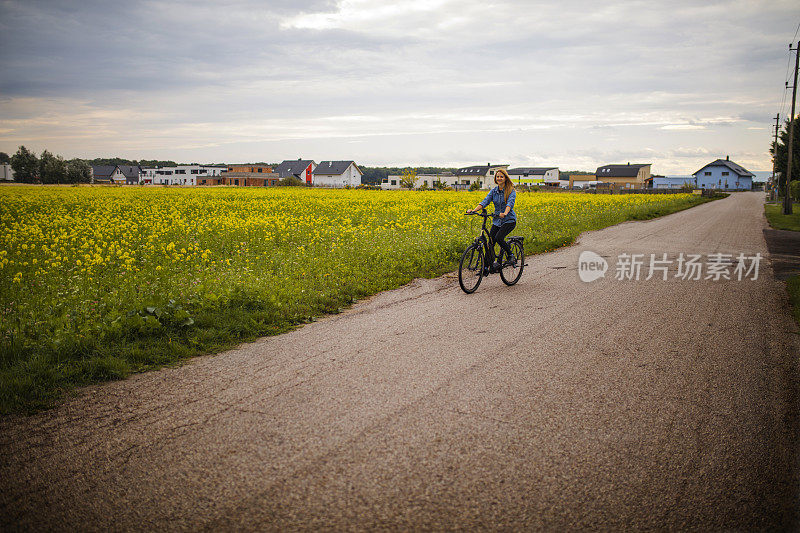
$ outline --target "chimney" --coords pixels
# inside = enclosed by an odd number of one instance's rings
[[[487,167],[491,167],[491,163],[487,162]]]
[[[729,161],[729,155],[726,155],[726,161]]]
[[[627,162],[627,165],[630,165],[630,162]]]

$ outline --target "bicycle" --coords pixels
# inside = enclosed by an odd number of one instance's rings
[[[487,228],[487,219],[499,217],[495,214],[487,214],[485,208],[479,213],[465,213],[469,215],[475,214],[483,218],[481,234],[467,248],[462,255],[459,266],[459,283],[462,290],[467,294],[471,294],[478,288],[484,275],[485,263],[485,258],[488,254],[490,243],[494,246]],[[506,285],[511,286],[517,283],[521,276],[525,265],[524,244],[524,236],[510,236],[506,238],[513,255],[502,262],[503,251],[502,247],[497,258],[501,260],[500,277]],[[489,274],[496,273],[489,269]]]

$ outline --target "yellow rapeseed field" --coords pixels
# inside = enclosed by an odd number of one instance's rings
[[[325,312],[333,312],[357,298],[406,283],[416,276],[438,274],[455,268],[458,257],[476,232],[475,219],[462,213],[482,198],[485,192],[329,190],[298,188],[199,188],[195,189],[13,186],[0,188],[0,363],[0,411],[32,409],[49,403],[63,387],[114,377],[223,347],[252,336],[278,332]],[[516,208],[520,222],[513,234],[525,235],[528,253],[551,249],[572,241],[581,231],[599,228],[631,218],[644,218],[690,206],[701,200],[689,195],[608,195],[519,193]]]

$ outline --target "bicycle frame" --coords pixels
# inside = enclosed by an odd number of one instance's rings
[[[492,241],[490,233],[486,226],[489,218],[495,218],[496,216],[494,213],[488,214],[484,208],[480,213],[471,213],[483,217],[481,234],[473,241],[474,244],[482,246],[484,253],[484,257],[488,257],[489,246],[494,246],[494,242]]]

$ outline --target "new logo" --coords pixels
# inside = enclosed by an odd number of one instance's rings
[[[608,263],[604,258],[592,251],[582,251],[579,257],[578,264],[578,273],[582,282],[591,282],[603,277],[608,269]]]

